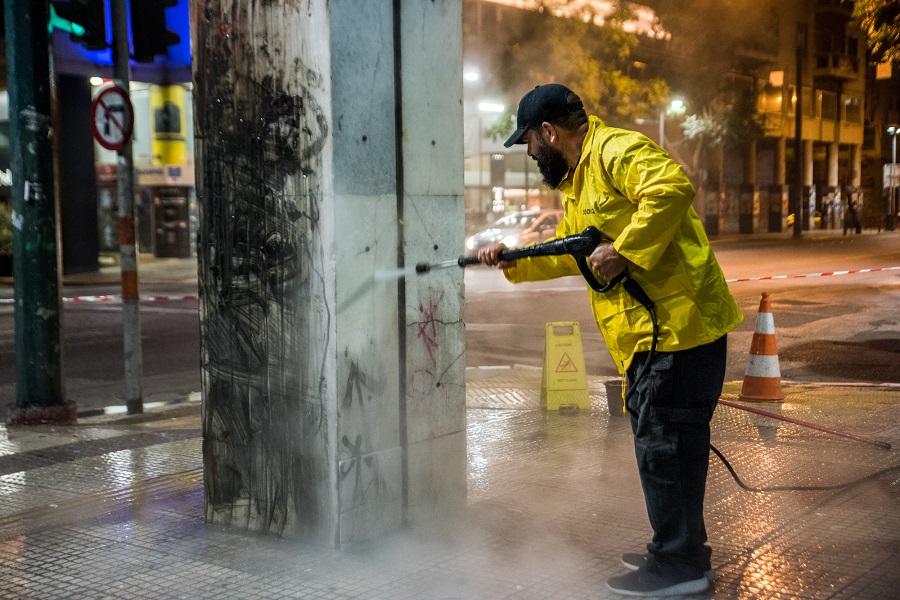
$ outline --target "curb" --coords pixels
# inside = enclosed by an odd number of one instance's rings
[[[156,420],[163,418],[171,418],[173,411],[183,411],[188,414],[201,407],[202,401],[202,395],[198,392],[194,392],[185,397],[170,401],[148,402],[143,405],[144,412],[132,415],[127,414],[127,405],[116,405],[99,408],[86,409],[77,412],[77,419],[90,419],[93,423],[117,421],[140,422]]]

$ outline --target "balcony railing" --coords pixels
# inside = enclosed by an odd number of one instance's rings
[[[855,79],[859,76],[859,61],[858,57],[842,53],[820,53],[816,55],[816,65],[814,75],[817,77],[827,77],[846,80]]]

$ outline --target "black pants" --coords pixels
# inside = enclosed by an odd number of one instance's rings
[[[703,506],[709,460],[710,422],[722,389],[725,374],[727,342],[725,335],[714,342],[683,351],[657,353],[649,369],[639,382],[629,401],[637,462],[649,518],[654,533],[652,541],[647,547],[652,561],[665,570],[701,577],[710,567],[711,550],[708,545],[703,513]],[[628,373],[628,386],[632,385],[637,370],[648,357],[646,352],[636,354]]]

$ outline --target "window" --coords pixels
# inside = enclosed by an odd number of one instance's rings
[[[836,92],[826,91],[818,91],[819,113],[819,117],[828,120],[838,120],[838,100]]]
[[[758,103],[758,110],[762,113],[773,113],[782,114],[783,108],[783,88],[766,85],[763,92],[759,94]]]
[[[804,86],[802,89],[802,113],[804,117],[816,117],[815,107],[817,103],[814,101],[812,89]],[[790,107],[791,115],[795,114],[796,100],[795,86],[788,86],[788,90],[791,96],[791,103]]]
[[[861,100],[859,97],[844,95],[842,98],[844,111],[843,118],[846,122],[858,124],[862,122],[862,111]]]

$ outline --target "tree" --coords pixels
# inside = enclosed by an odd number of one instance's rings
[[[900,2],[896,0],[855,0],[853,14],[854,19],[858,20],[861,28],[867,33],[869,46],[873,54],[877,58],[887,62],[900,60]]]
[[[630,10],[617,2],[613,13],[604,16],[604,26],[595,25],[596,15],[581,7],[586,3],[567,0],[542,4],[539,11],[519,11],[519,19],[505,19],[503,32],[493,40],[487,40],[497,60],[498,83],[505,94],[518,98],[531,85],[551,82],[564,84],[580,95],[588,114],[598,114],[610,125],[631,126],[636,118],[657,114],[668,98],[669,88],[661,78],[641,80],[628,75],[632,52],[639,42],[638,35],[623,30],[622,25],[630,17]],[[511,132],[510,121],[504,119],[493,131],[498,137]],[[558,11],[565,11],[570,17],[553,16]]]
[[[690,115],[683,122],[684,137],[674,147],[670,147],[670,152],[684,167],[688,175],[699,189],[707,182],[707,168],[711,155],[715,163],[712,169],[718,178],[712,183],[721,191],[724,185],[722,162],[724,147],[728,144],[740,145],[763,137],[764,129],[754,104],[755,99],[752,95],[737,93],[730,98],[726,96],[711,104],[698,113]]]
[[[755,69],[758,65],[754,58],[757,53],[769,51],[776,46],[777,40],[773,39],[777,26],[773,0],[760,1],[754,10],[747,10],[746,0],[694,0],[687,11],[682,0],[647,0],[647,4],[655,10],[661,26],[670,36],[668,47],[654,62],[655,72],[662,74],[675,93],[683,96],[690,112],[683,125],[685,138],[669,149],[684,166],[695,184],[699,186],[705,183],[709,152],[720,162],[723,148],[726,144],[743,144],[760,138],[765,131],[756,108]],[[714,169],[719,175],[718,187],[723,186],[721,166]]]

